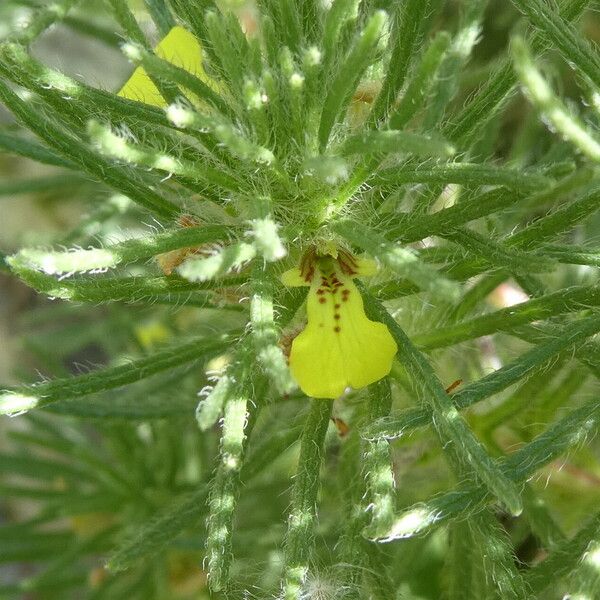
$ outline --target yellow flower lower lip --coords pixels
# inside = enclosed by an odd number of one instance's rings
[[[293,340],[290,356],[290,370],[303,392],[315,398],[337,398],[349,387],[359,389],[384,377],[390,372],[393,359],[397,351],[397,346],[386,326],[368,319],[364,311],[362,298],[351,277],[361,275],[359,265],[364,264],[366,272],[373,273],[372,264],[353,262],[357,270],[350,275],[343,272],[339,261],[327,258],[317,261],[311,274],[310,289],[307,301],[308,326]],[[294,275],[287,273],[283,279],[301,286],[302,278],[300,272]]]

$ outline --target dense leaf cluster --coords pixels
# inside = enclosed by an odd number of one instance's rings
[[[0,582],[0,598],[172,599],[205,598],[505,599],[600,598],[600,535],[598,446],[600,350],[598,211],[600,204],[600,53],[584,31],[598,32],[587,0],[513,0],[509,2],[421,0],[257,0],[252,4],[221,0],[108,0],[101,4],[8,0],[0,9],[6,21],[25,10],[28,24],[8,30],[0,41],[0,100],[15,120],[0,130],[0,150],[47,166],[43,177],[0,183],[0,196],[31,194],[79,201],[81,220],[46,246],[31,245],[0,256],[1,270],[55,301],[41,306],[26,318],[27,347],[46,379],[21,372],[21,385],[1,387],[0,414],[19,416],[0,452],[1,507],[17,517],[0,527],[0,563],[16,564],[25,574]],[[391,375],[334,403],[303,397],[289,374],[284,353],[302,325],[304,292],[285,289],[278,276],[312,246],[331,243],[375,258],[381,271],[360,286],[369,318],[386,323],[399,348]],[[145,69],[167,103],[165,109],[119,96],[47,65],[34,52],[39,38],[55,27],[116,49]],[[177,24],[189,29],[203,45],[205,76],[197,76],[159,57],[151,48]],[[101,356],[88,372],[74,374],[77,357],[89,361],[93,350]],[[517,291],[523,301],[515,306],[505,295]]]

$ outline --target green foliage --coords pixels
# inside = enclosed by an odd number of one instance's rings
[[[9,112],[0,129],[0,198],[34,198],[42,214],[68,204],[76,215],[52,237],[28,234],[21,247],[0,248],[0,283],[18,280],[38,293],[32,310],[15,321],[22,343],[13,383],[0,382],[1,443],[0,448],[0,599],[58,600],[240,598],[422,600],[497,599],[591,600],[600,597],[599,445],[600,305],[598,236],[600,196],[600,60],[595,46],[600,24],[588,0],[429,1],[207,0],[110,0],[99,2],[8,0],[0,5],[0,101]],[[306,290],[283,287],[280,274],[298,265],[305,251],[330,244],[377,260],[379,273],[358,283],[369,318],[385,323],[399,347],[390,375],[362,390],[349,390],[337,401],[305,398],[287,367],[288,346],[304,325]],[[77,31],[80,43],[122,52],[130,70],[142,66],[165,100],[165,109],[119,96],[54,66],[38,48],[50,32],[60,40]],[[201,41],[206,76],[173,65],[151,49],[178,23]],[[12,165],[22,165],[32,177],[12,178]]]

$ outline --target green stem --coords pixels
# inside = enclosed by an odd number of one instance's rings
[[[243,462],[247,436],[255,421],[258,405],[251,402],[249,374],[250,365],[247,361],[239,379],[234,384],[229,395],[225,401],[219,460],[216,473],[212,482],[209,500],[209,515],[207,521],[207,552],[208,574],[211,589],[217,592],[227,590],[229,586],[229,571],[232,560],[232,542],[233,518],[240,487],[240,472]]]
[[[284,579],[282,585],[282,600],[297,600],[301,595],[309,570],[309,564],[314,548],[314,533],[316,521],[316,510],[317,497],[320,485],[320,473],[323,456],[323,448],[331,411],[332,403],[326,400],[312,399],[310,412],[306,420],[301,438],[301,445],[297,471],[292,492],[292,505],[288,520],[288,526],[285,545],[285,562]]]
[[[389,528],[392,524],[395,507],[395,482],[391,461],[389,444],[387,440],[381,439],[368,441],[364,461],[364,470],[367,482],[367,497],[368,507],[372,515],[371,522],[363,533],[366,537],[372,537],[372,532]],[[370,387],[369,423],[386,416],[390,413],[392,403],[392,396],[389,380],[383,380]]]

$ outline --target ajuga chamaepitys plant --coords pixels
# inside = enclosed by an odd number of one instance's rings
[[[600,290],[598,286],[600,178],[600,24],[589,0],[378,0],[104,0],[5,0],[0,7],[1,208],[4,197],[28,194],[42,213],[67,202],[72,211],[51,239],[30,229],[19,247],[2,243],[0,284],[19,281],[36,291],[10,326],[22,342],[17,369],[0,385],[0,580],[0,598],[119,600],[230,598],[437,600],[600,598],[600,450],[595,436],[600,418]],[[79,47],[110,48],[112,58],[97,69],[109,72],[128,58],[130,72],[112,90],[46,59],[39,45],[49,35],[66,41],[76,31]],[[11,176],[15,163],[28,177]]]

